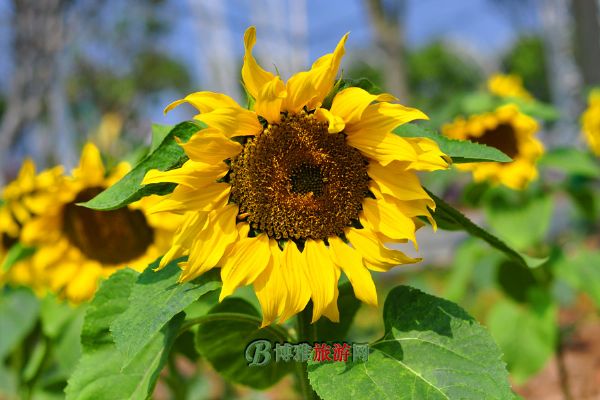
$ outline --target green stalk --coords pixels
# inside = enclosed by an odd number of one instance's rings
[[[307,342],[313,347],[317,337],[316,332],[316,325],[311,323],[312,307],[309,305],[300,313],[296,316],[297,324],[298,342]],[[306,400],[318,400],[319,398],[310,385],[308,376],[307,363],[301,362],[297,362],[297,372],[298,380],[303,398]]]

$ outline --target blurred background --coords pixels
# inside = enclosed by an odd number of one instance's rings
[[[572,146],[583,148],[579,121],[589,88],[600,85],[600,0],[254,0],[6,0],[0,2],[0,78],[0,187],[15,177],[25,157],[33,157],[39,170],[62,163],[68,170],[78,162],[81,145],[90,139],[112,160],[128,158],[151,142],[151,123],[174,124],[192,117],[191,108],[181,107],[164,116],[162,109],[172,101],[199,90],[224,92],[244,104],[246,100],[240,81],[244,31],[250,24],[257,27],[257,44],[253,52],[263,67],[287,77],[310,66],[316,58],[332,51],[343,34],[351,32],[342,66],[344,78],[366,77],[381,89],[397,96],[402,103],[418,108],[443,123],[446,108],[460,98],[485,87],[487,79],[496,72],[520,75],[526,89],[542,102],[553,104],[561,118],[545,125],[540,135],[548,149]],[[434,235],[429,228],[419,231],[420,253],[427,262],[377,275],[381,301],[389,289],[401,281],[457,302],[489,327],[490,315],[497,315],[500,323],[490,329],[505,353],[514,378],[518,367],[525,365],[517,390],[525,399],[591,399],[600,394],[600,327],[597,308],[589,298],[600,304],[600,280],[597,269],[582,277],[581,285],[590,284],[587,298],[558,279],[545,287],[552,297],[549,318],[539,317],[538,308],[519,304],[503,314],[496,310],[510,297],[504,277],[518,284],[534,278],[502,267],[498,254],[460,232],[439,231]],[[470,176],[446,170],[425,180],[428,187],[465,211],[469,217],[514,240],[528,236],[515,247],[543,257],[562,247],[568,255],[580,254],[580,268],[588,268],[589,258],[579,250],[587,245],[600,261],[598,225],[600,206],[596,159],[592,159],[589,179],[562,173],[545,176],[524,194],[507,193],[511,201],[499,205],[488,199],[485,212],[464,198],[477,197],[478,186],[467,186]],[[280,393],[291,393],[289,378],[263,396],[222,382],[210,368],[202,363],[201,372],[209,379],[199,379],[197,391],[216,393],[213,398],[282,398]],[[359,341],[376,339],[381,333],[379,309],[361,307],[352,336]],[[168,398],[164,384],[158,386],[156,399]],[[186,373],[198,368],[193,363],[181,368]],[[515,338],[522,331],[535,339]],[[558,272],[565,264],[555,263]]]
[[[522,75],[526,88],[541,100],[552,102],[563,114],[550,141],[568,144],[578,137],[573,124],[583,107],[582,88],[600,83],[599,4],[598,0],[457,0],[450,3],[442,0],[341,0],[322,2],[314,0],[215,0],[108,0],[100,2],[87,0],[7,0],[0,3],[0,60],[0,183],[13,179],[24,157],[31,156],[41,168],[60,163],[70,168],[76,163],[82,142],[91,138],[105,151],[118,159],[149,140],[151,122],[174,123],[192,115],[185,108],[164,116],[161,109],[171,101],[197,90],[222,91],[243,102],[240,74],[243,30],[252,23],[258,27],[258,43],[255,52],[265,67],[279,70],[283,77],[310,65],[317,57],[332,50],[343,33],[351,32],[343,65],[345,77],[367,76],[378,86],[428,113],[461,94],[479,87],[491,73],[503,71]]]

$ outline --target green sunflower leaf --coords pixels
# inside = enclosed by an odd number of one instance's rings
[[[0,363],[4,357],[11,353],[15,347],[33,328],[37,320],[39,313],[40,304],[35,295],[30,291],[26,289],[21,289],[11,290],[6,288],[0,292],[0,325],[1,329],[0,340]]]
[[[530,290],[528,304],[523,304],[507,299],[502,300],[493,305],[487,316],[487,325],[492,335],[504,353],[504,358],[508,365],[511,376],[517,384],[522,384],[544,367],[555,351],[557,338],[557,307],[551,300],[549,294],[538,290]]]
[[[177,264],[178,259],[166,265],[161,271],[153,271],[158,265],[158,261],[150,265],[138,278],[132,288],[127,309],[121,314],[115,318],[111,325],[111,330],[117,349],[122,353],[125,365],[134,360],[139,353],[166,324],[177,314],[206,293],[218,289],[221,285],[212,274],[206,274],[193,282],[177,283],[181,271]]]
[[[394,132],[400,136],[407,137],[424,137],[434,140],[439,146],[441,151],[452,158],[454,163],[491,162],[509,162],[513,160],[498,149],[466,140],[459,140],[451,139],[440,134],[429,128],[417,124],[407,123],[396,128]]]
[[[229,297],[214,307],[207,315],[203,316],[192,322],[197,324],[197,331],[195,341],[197,350],[213,367],[217,371],[229,381],[260,389],[270,387],[297,366],[293,360],[286,362],[281,361],[276,363],[273,358],[273,351],[269,353],[271,357],[270,362],[260,366],[249,366],[255,353],[245,352],[249,344],[257,340],[264,340],[268,343],[272,350],[276,343],[281,343],[289,340],[287,333],[280,327],[276,325],[271,325],[261,329],[261,318],[257,310],[248,302],[240,298]]]
[[[161,124],[153,123],[151,129],[152,138],[151,139],[151,144],[149,152],[151,153],[155,151],[160,145],[164,140],[169,133],[173,130],[174,126],[172,125],[165,125]]]
[[[308,369],[311,386],[323,400],[346,398],[375,399],[389,399],[396,398],[420,400],[447,399],[514,399],[500,350],[484,327],[454,303],[424,293],[411,287],[398,286],[389,293],[384,306],[385,336],[369,346],[368,361],[352,362],[352,354],[347,362],[309,363]]]
[[[432,214],[434,218],[440,225],[443,230],[445,226],[451,227],[451,230],[463,230],[472,236],[483,240],[493,247],[502,252],[511,259],[516,261],[525,266],[531,268],[536,268],[548,261],[548,258],[536,258],[520,253],[508,245],[502,240],[475,224],[459,211],[426,189],[425,189],[430,196],[436,203],[436,210]]]
[[[102,283],[92,302],[87,309],[81,336],[83,354],[74,372],[70,378],[65,392],[67,400],[74,399],[83,400],[144,399],[149,398],[167,358],[170,349],[179,331],[184,316],[180,313],[158,332],[147,335],[150,337],[143,349],[131,362],[125,364],[125,359],[116,347],[109,329],[112,322],[128,308],[128,298],[139,274],[131,269],[122,269],[114,274],[106,281]]]
[[[181,165],[187,158],[183,150],[175,141],[176,137],[185,142],[194,134],[203,128],[200,124],[190,121],[186,121],[175,126],[164,138],[155,150],[148,155],[126,175],[116,183],[89,201],[79,204],[92,209],[101,210],[112,210],[120,208],[151,194],[163,195],[172,192],[176,185],[171,183],[164,183],[145,185],[141,184],[146,172],[152,169],[168,170]]]

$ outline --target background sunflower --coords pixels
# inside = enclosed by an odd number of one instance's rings
[[[538,176],[536,162],[543,153],[544,149],[543,145],[535,136],[539,128],[538,123],[532,118],[520,112],[516,105],[508,104],[487,113],[471,115],[467,118],[458,117],[451,123],[445,124],[442,128],[443,134],[454,139],[467,140],[497,148],[514,160],[508,163],[498,163],[494,162],[466,164],[456,164],[458,169],[473,172],[474,180],[478,182],[485,181],[502,184],[513,189],[522,189]]]
[[[147,214],[146,209],[154,203],[154,198],[148,197],[119,210],[106,212],[99,212],[80,207],[77,203],[87,201],[118,180],[130,170],[128,164],[122,163],[107,174],[98,149],[92,144],[86,144],[83,150],[78,167],[73,170],[72,175],[61,180],[43,208],[30,220],[24,224],[22,242],[37,249],[30,262],[36,274],[40,275],[50,290],[74,302],[84,301],[93,296],[100,278],[106,278],[117,270],[126,266],[140,271],[166,251],[170,243],[171,236],[180,221],[176,215],[165,214],[159,218]]]

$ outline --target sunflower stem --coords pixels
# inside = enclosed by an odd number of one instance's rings
[[[302,312],[297,315],[297,333],[299,342],[306,342],[312,346],[313,346],[317,338],[316,331],[316,325],[311,323],[312,306],[308,305]],[[310,382],[308,376],[307,363],[303,362],[298,362],[297,365],[298,378],[303,398],[307,400],[317,400],[319,398],[310,385]]]

